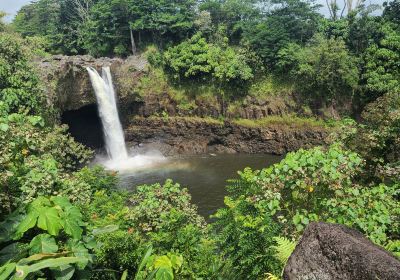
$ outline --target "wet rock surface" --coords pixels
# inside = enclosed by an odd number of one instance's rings
[[[89,77],[86,70],[86,67],[92,67],[100,70],[102,66],[110,66],[112,69],[117,67],[124,62],[120,59],[103,58],[97,59],[87,55],[77,56],[70,56],[57,55],[34,62],[39,70],[39,74],[43,81],[49,102],[62,112],[69,110],[73,110],[78,109],[86,105],[93,104],[96,102],[92,89]]]
[[[357,231],[348,228],[343,225],[320,223],[311,223],[306,229],[294,252],[290,257],[284,270],[284,280],[374,280],[378,279],[383,280],[389,280],[400,279],[400,262],[393,255],[382,248],[374,244]]]
[[[229,121],[219,122],[202,121],[201,119],[171,118],[134,118],[125,130],[126,140],[130,146],[141,145],[149,145],[166,155],[183,154],[224,153],[270,153],[279,155],[302,148],[306,148],[323,144],[328,133],[327,129],[314,127],[310,128],[301,128],[286,126],[274,126],[258,128],[253,128],[241,126]]]

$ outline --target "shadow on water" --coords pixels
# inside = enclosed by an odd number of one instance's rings
[[[198,206],[199,213],[207,218],[219,208],[223,206],[224,197],[227,193],[225,188],[227,179],[238,178],[237,171],[249,166],[253,169],[261,169],[269,166],[281,160],[281,156],[262,154],[229,154],[216,156],[208,155],[186,156],[172,158],[168,158],[164,163],[146,168],[131,170],[133,171],[126,170],[120,173],[121,183],[121,187],[125,188],[129,190],[134,190],[136,186],[143,184],[161,183],[169,178],[179,183],[183,187],[188,188],[189,192],[192,196],[192,202]]]

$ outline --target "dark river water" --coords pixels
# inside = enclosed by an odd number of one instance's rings
[[[227,179],[238,178],[237,170],[242,170],[246,167],[251,167],[253,170],[267,167],[279,161],[283,157],[279,156],[262,154],[255,155],[243,154],[229,154],[225,155],[203,155],[169,158],[162,164],[154,166],[141,170],[121,173],[121,185],[125,188],[133,190],[136,186],[143,184],[150,184],[158,182],[163,182],[169,178],[179,183],[183,187],[187,187],[192,197],[192,202],[198,206],[199,215],[200,214],[207,218],[219,208],[223,206],[224,197],[227,193],[225,188]]]

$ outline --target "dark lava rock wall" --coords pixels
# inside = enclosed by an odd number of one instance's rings
[[[301,127],[301,128],[286,126],[271,126],[260,128],[253,128],[241,126],[229,121],[222,122],[221,123],[203,120],[199,118],[134,118],[125,130],[126,140],[130,146],[141,145],[149,145],[167,155],[182,154],[223,153],[263,153],[284,154],[290,151],[294,151],[300,148],[306,148],[324,144],[328,133],[327,129],[313,127],[307,128]]]

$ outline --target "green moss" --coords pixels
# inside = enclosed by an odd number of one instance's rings
[[[291,115],[287,115],[285,116],[270,116],[260,119],[256,120],[244,119],[237,119],[233,121],[235,124],[247,127],[257,128],[271,126],[280,126],[302,128],[330,128],[336,125],[331,121],[325,121],[320,119],[312,118],[303,118]]]
[[[290,94],[293,92],[294,86],[292,83],[286,80],[280,79],[272,75],[269,75],[260,77],[253,82],[249,89],[248,94],[252,96],[260,98],[264,97],[279,96],[285,96]]]
[[[199,123],[205,123],[215,125],[223,125],[224,123],[224,121],[220,119],[216,119],[211,117],[205,117],[189,116],[185,116],[183,117],[168,117],[168,123],[172,123],[178,121],[194,122]],[[149,119],[157,120],[161,120],[166,121],[165,117],[159,116],[150,116]]]

